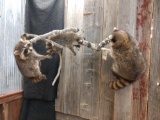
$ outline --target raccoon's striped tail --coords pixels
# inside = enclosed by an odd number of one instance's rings
[[[117,80],[109,83],[109,87],[116,90],[118,89],[125,88],[123,87],[127,86],[135,81],[136,80],[129,80],[124,78],[113,71],[112,70],[112,74],[117,78]]]

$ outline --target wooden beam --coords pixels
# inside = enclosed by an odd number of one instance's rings
[[[24,92],[21,90],[20,91],[14,92],[4,95],[0,95],[0,104],[1,104],[15,100],[23,97],[22,93]]]

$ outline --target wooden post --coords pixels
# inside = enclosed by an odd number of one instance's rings
[[[137,18],[136,25],[136,37],[139,42],[139,46],[144,55],[146,59],[147,67],[146,71],[142,77],[136,82],[133,85],[132,93],[133,95],[133,103],[132,108],[133,106],[133,112],[132,119],[141,120],[148,120],[147,116],[148,102],[148,89],[149,77],[150,59],[151,37],[150,39],[151,31],[152,13],[153,12],[152,7],[153,9],[153,0],[137,0],[137,15],[136,20]]]

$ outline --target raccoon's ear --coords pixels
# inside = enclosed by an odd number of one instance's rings
[[[19,53],[16,49],[14,52],[14,55],[19,55]]]
[[[20,38],[20,42],[24,42],[24,39]]]
[[[118,31],[118,29],[119,28],[115,27],[114,26],[113,31]]]

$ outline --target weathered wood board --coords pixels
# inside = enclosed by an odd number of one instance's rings
[[[82,62],[82,57],[83,57],[82,52],[82,48],[81,47],[80,51],[77,51],[77,55],[75,57],[67,47],[63,52],[63,61],[61,74],[60,79],[59,90],[58,94],[58,98],[56,101],[56,111],[62,112],[67,114],[76,115],[78,116],[80,113],[80,94],[81,82],[83,78],[82,73],[82,67],[83,69]],[[76,27],[80,29],[83,29],[83,6],[84,2],[83,0],[79,1],[71,0],[65,0],[65,28],[70,27]]]
[[[113,90],[108,87],[108,83],[113,79],[113,77],[111,73],[111,69],[112,61],[111,57],[108,54],[107,59],[108,60],[103,60],[102,58],[101,67],[101,78],[99,82],[99,92],[100,96],[99,103],[100,101],[99,110],[99,119],[97,120],[111,120],[113,119],[114,107],[114,90]],[[115,0],[104,0],[103,3],[103,11],[102,28],[102,39],[104,39],[109,36],[112,32],[114,27],[118,26],[117,25],[117,1]],[[108,45],[107,47],[109,47]]]
[[[65,114],[57,112],[56,115],[56,120],[88,120],[90,119],[85,119],[75,116]]]
[[[105,63],[103,64],[107,66],[102,69],[101,68],[102,67],[101,52],[96,52],[86,47],[82,47],[75,58],[69,50],[63,51],[64,55],[63,58],[63,62],[61,75],[59,89],[58,98],[56,102],[56,110],[63,113],[83,117],[81,118],[89,119],[98,120],[102,118],[105,120],[107,118],[112,118],[113,110],[113,99],[114,93],[108,94],[104,92],[108,90],[106,85],[107,77],[105,77],[110,74],[109,68]],[[107,37],[107,34],[112,30],[116,23],[114,19],[112,23],[112,19],[116,16],[113,11],[112,13],[113,17],[111,18],[107,17],[107,14],[104,13],[104,9],[105,5],[103,0],[99,1],[95,0],[86,0],[82,1],[66,0],[65,9],[65,27],[78,27],[84,31],[84,35],[87,40],[94,43],[99,43],[103,38]],[[103,25],[104,23],[108,24],[111,23],[110,29],[106,29]],[[103,73],[107,72],[107,75],[103,77],[103,81],[101,77],[102,73],[102,70],[106,70]],[[115,2],[110,1],[110,4],[115,4]],[[116,8],[115,11],[116,14]]]
[[[131,34],[131,35],[135,37],[136,29],[136,7],[135,7],[137,2],[136,0],[132,1],[124,0],[119,0],[118,4],[118,8],[117,25],[118,28],[126,31]],[[121,89],[115,92],[114,113],[114,119],[117,120],[132,120],[132,85],[130,85],[122,89]]]
[[[146,62],[147,66],[146,71],[142,77],[133,84],[132,93],[133,104],[132,107],[133,111],[132,115],[132,119],[141,120],[149,120],[147,119],[148,105],[148,90],[149,76],[150,58],[151,39],[150,37],[151,33],[151,27],[153,7],[153,0],[137,0],[137,4],[136,29],[136,37],[139,42],[139,46],[142,52],[146,59]]]
[[[159,53],[159,39],[160,33],[159,31],[160,27],[159,22],[160,24],[159,10],[160,4],[159,0],[134,0],[130,1],[126,0],[84,0],[80,1],[70,0],[66,0],[65,9],[65,23],[66,27],[78,27],[84,31],[84,35],[86,39],[91,42],[98,43],[110,34],[112,33],[113,27],[118,27],[118,28],[126,31],[139,41],[139,46],[144,55],[146,59],[147,67],[146,71],[141,78],[131,85],[123,89],[116,91],[114,91],[108,88],[107,84],[113,77],[110,70],[112,62],[112,59],[108,56],[107,62],[101,59],[101,52],[96,52],[84,47],[81,48],[76,57],[67,49],[64,51],[63,60],[63,68],[62,68],[58,99],[56,102],[56,110],[60,112],[59,116],[60,120],[62,119],[62,116],[67,116],[65,120],[69,119],[73,120],[76,115],[75,119],[79,120],[83,119],[96,120],[157,120],[160,118],[160,102],[159,104],[160,96],[160,88],[157,84],[157,82],[160,82],[159,69],[159,57],[157,57]],[[152,14],[153,12],[153,39],[150,38],[151,32]],[[154,11],[153,8],[153,1],[154,3]]]
[[[148,120],[159,120],[160,118],[160,86],[157,86],[157,83],[160,83],[160,51],[160,1],[158,0],[154,0],[154,4],[153,17],[153,35],[151,49],[151,56],[150,73],[149,88],[148,105]]]

